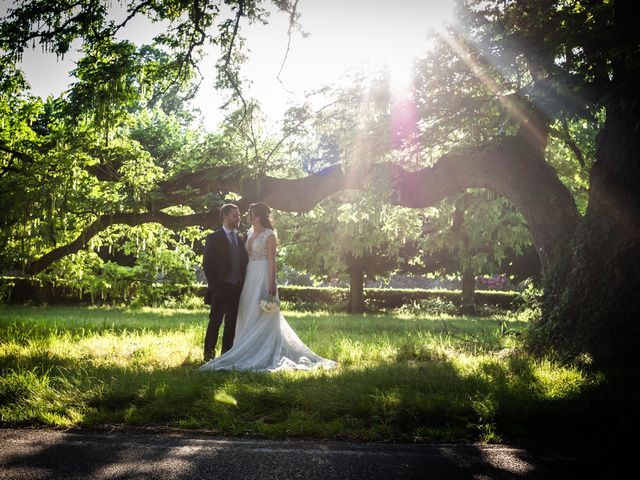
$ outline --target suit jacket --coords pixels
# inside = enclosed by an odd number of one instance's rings
[[[206,237],[203,259],[203,269],[208,284],[208,288],[205,297],[205,303],[210,305],[217,284],[222,283],[231,272],[231,249],[229,241],[223,228],[222,227]],[[248,256],[242,240],[238,239],[238,245],[240,253],[241,279],[241,284],[243,283],[246,272],[248,260]]]

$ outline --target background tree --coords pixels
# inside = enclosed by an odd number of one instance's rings
[[[279,233],[283,247],[283,261],[297,270],[307,271],[317,277],[325,280],[349,278],[349,311],[362,312],[365,308],[363,287],[366,279],[372,279],[378,276],[386,277],[415,255],[416,251],[414,246],[421,233],[421,218],[418,211],[394,207],[381,203],[380,197],[360,193],[354,194],[337,194],[324,200],[311,211],[305,214],[282,214],[278,215]]]
[[[464,312],[474,312],[474,297],[476,286],[476,276],[483,273],[493,275],[503,272],[503,262],[509,254],[521,255],[525,247],[531,244],[531,237],[523,217],[519,214],[509,202],[486,191],[468,191],[441,202],[438,207],[429,209],[426,219],[426,234],[420,243],[421,250],[430,253],[446,251],[456,267],[446,273],[460,274],[462,282],[462,307]]]

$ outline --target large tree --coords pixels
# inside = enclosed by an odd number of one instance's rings
[[[568,116],[595,116],[600,107],[606,111],[606,118],[596,144],[596,160],[591,170],[588,203],[585,215],[579,219],[571,212],[558,227],[555,241],[549,245],[536,245],[547,250],[545,278],[545,302],[542,320],[535,330],[540,336],[539,348],[550,347],[570,355],[589,352],[599,364],[614,369],[636,369],[635,353],[640,343],[639,300],[635,293],[640,285],[640,209],[640,191],[637,187],[640,171],[638,126],[640,122],[640,107],[634,98],[640,72],[640,28],[634,20],[631,1],[591,2],[543,2],[509,2],[488,7],[480,1],[473,17],[477,22],[479,47],[485,52],[499,50],[502,58],[511,58],[526,65],[530,79],[527,85],[530,106],[535,107],[538,126],[531,131],[536,139],[544,140],[553,121]],[[547,202],[554,200],[553,191],[536,185]],[[561,202],[547,205],[549,213],[562,209]],[[530,214],[522,210],[531,225]]]
[[[26,269],[37,273],[65,253],[84,247],[86,239],[110,223],[160,222],[173,225],[191,225],[211,220],[209,210],[176,219],[162,210],[168,206],[184,204],[186,197],[198,202],[213,193],[235,191],[242,207],[255,200],[263,200],[278,210],[308,211],[329,194],[346,189],[364,189],[370,185],[369,177],[387,178],[389,203],[411,207],[426,207],[469,188],[485,188],[509,199],[526,219],[544,271],[545,302],[543,316],[535,329],[538,349],[551,348],[569,357],[588,352],[597,365],[613,369],[637,368],[634,359],[640,340],[638,289],[640,285],[640,195],[637,186],[640,176],[639,147],[640,103],[635,100],[640,70],[640,26],[635,20],[632,1],[513,0],[460,2],[458,26],[443,34],[434,52],[418,65],[414,98],[418,119],[415,130],[389,133],[403,136],[403,142],[393,142],[394,154],[387,155],[360,143],[342,163],[299,178],[274,178],[263,167],[249,171],[218,162],[204,151],[202,161],[170,173],[134,207],[125,205],[125,211],[100,214],[72,243],[57,246]],[[220,85],[232,88],[243,107],[236,123],[241,125],[250,109],[241,92],[236,61],[240,58],[239,27],[242,19],[265,19],[260,1],[228,1],[234,14],[226,18],[206,1],[191,2],[130,0],[129,15],[143,14],[172,22],[170,30],[157,41],[177,53],[167,67],[177,81],[190,81],[199,47],[209,38],[222,44],[224,53],[220,62]],[[82,37],[92,49],[106,48],[118,26],[107,21],[103,2],[58,2],[34,1],[22,3],[0,28],[4,66],[36,38],[62,54],[74,38]],[[570,192],[545,157],[550,135],[562,138],[578,157],[567,121],[595,121],[603,110],[606,118],[597,140],[586,211],[582,216]],[[4,172],[24,169],[35,143],[29,138],[22,144],[2,143]],[[259,150],[248,129],[241,129],[247,140],[245,157],[253,161],[271,159],[281,142]],[[297,2],[273,1],[295,21]],[[299,128],[305,115],[293,117],[285,136]],[[126,48],[111,49],[110,55],[117,60]],[[3,83],[13,76],[3,73]]]

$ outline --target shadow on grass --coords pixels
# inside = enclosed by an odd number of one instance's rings
[[[515,356],[502,361],[488,361],[473,369],[461,370],[451,359],[427,352],[410,353],[400,350],[396,362],[386,362],[363,368],[344,366],[335,371],[265,373],[245,372],[198,372],[198,363],[187,360],[178,367],[149,369],[143,363],[128,366],[102,365],[49,353],[26,356],[6,355],[1,359],[0,402],[4,424],[77,425],[91,427],[107,425],[166,426],[209,430],[228,435],[251,435],[273,438],[294,437],[307,438],[418,441],[473,441],[597,439],[610,434],[616,419],[603,382],[584,382],[573,389],[552,390],[528,358]]]
[[[501,359],[489,357],[472,366],[463,366],[417,338],[425,333],[442,332],[444,323],[478,335],[490,350],[498,344],[499,320],[450,319],[445,322],[414,318],[396,318],[392,316],[332,316],[332,323],[323,321],[324,316],[292,315],[291,325],[325,342],[339,331],[341,338],[375,344],[393,339],[396,350],[394,361],[380,360],[367,366],[345,361],[337,371],[303,373],[197,372],[198,363],[187,359],[178,366],[151,365],[145,351],[132,351],[124,366],[110,363],[108,358],[74,357],[52,353],[46,345],[61,334],[77,337],[103,333],[203,330],[207,312],[143,311],[71,308],[8,308],[1,313],[0,332],[17,345],[34,344],[30,354],[8,351],[0,357],[0,410],[4,424],[79,425],[89,427],[118,424],[133,426],[167,426],[209,430],[230,435],[255,435],[273,438],[292,437],[376,440],[435,441],[594,439],[608,434],[626,410],[611,403],[606,383],[594,376],[547,378],[553,375],[530,358],[516,353]],[[523,328],[518,322],[511,322],[510,328]]]
[[[177,426],[213,430],[218,433],[240,436],[330,438],[336,440],[435,441],[476,439],[488,419],[497,431],[506,430],[512,413],[518,416],[517,428],[542,432],[545,442],[558,437],[544,432],[549,426],[555,434],[565,430],[570,437],[579,434],[574,421],[562,422],[569,410],[593,395],[593,391],[582,391],[578,396],[557,401],[537,397],[522,405],[522,393],[541,388],[534,370],[516,360],[503,365],[489,365],[472,375],[462,376],[451,362],[439,359],[384,364],[360,370],[344,369],[334,372],[264,374],[244,372],[197,372],[195,363],[154,371],[74,364],[63,357],[35,355],[22,360],[29,365],[23,371],[49,378],[51,385],[79,385],[75,392],[64,392],[71,406],[83,406],[82,426],[92,427],[118,423],[124,426]],[[83,432],[41,436],[28,448],[0,455],[3,471],[10,473],[25,472],[82,478],[207,478],[226,472],[235,478],[373,478],[424,478],[427,471],[430,478],[552,478],[589,477],[606,472],[606,463],[584,451],[577,451],[578,461],[567,454],[567,447],[554,447],[543,452],[522,448],[507,452],[486,450],[476,445],[415,447],[408,454],[406,446],[316,444],[313,450],[303,444],[266,445],[249,441],[227,441],[208,446],[187,436],[153,436],[128,433],[96,434]],[[29,394],[22,398],[13,398],[11,402],[30,403]],[[9,358],[2,368],[3,374],[11,371]],[[67,374],[64,381],[55,378]]]

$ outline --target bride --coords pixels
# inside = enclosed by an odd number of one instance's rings
[[[265,203],[255,203],[249,207],[249,217],[252,225],[245,244],[249,258],[245,280],[239,303],[235,337],[232,348],[220,356],[200,366],[198,370],[247,370],[256,371],[307,370],[319,367],[334,368],[338,363],[318,356],[303,343],[289,325],[280,312],[264,312],[260,306],[260,301],[268,295],[277,297],[276,274],[276,235],[269,219],[270,209]]]

